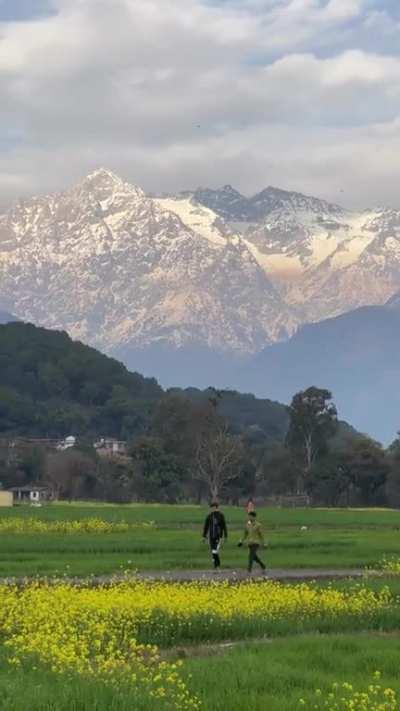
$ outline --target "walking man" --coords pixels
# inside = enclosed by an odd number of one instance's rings
[[[256,519],[256,511],[250,511],[248,519],[242,540],[237,544],[240,548],[245,540],[249,549],[248,568],[248,572],[251,573],[254,561],[261,567],[262,571],[266,571],[266,567],[262,560],[258,556],[258,551],[260,547],[265,545],[263,533],[261,525]]]
[[[206,541],[208,536],[208,538],[215,571],[220,567],[221,563],[219,553],[222,540],[227,538],[227,528],[224,515],[219,510],[219,504],[213,501],[210,505],[211,510],[205,521],[203,531],[203,540]]]

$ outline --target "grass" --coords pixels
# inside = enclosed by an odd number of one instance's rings
[[[398,662],[400,653],[400,636],[378,636],[362,634],[357,635],[315,635],[277,640],[267,644],[254,643],[237,647],[227,653],[189,659],[185,665],[186,673],[192,675],[190,681],[191,689],[204,701],[204,707],[212,711],[242,711],[245,707],[257,711],[293,711],[300,708],[298,699],[302,698],[309,704],[305,708],[311,708],[315,690],[319,688],[326,695],[334,682],[350,681],[355,687],[364,688],[370,683],[373,673],[377,670],[382,671],[382,686],[390,686],[400,693],[400,671]]]
[[[157,702],[151,703],[148,697],[143,701],[132,691],[125,689],[117,690],[96,680],[91,680],[72,675],[65,676],[55,674],[43,667],[25,664],[19,670],[7,664],[7,654],[5,649],[0,647],[0,709],[7,711],[60,711],[133,711],[157,711]]]
[[[357,689],[367,688],[376,669],[382,672],[382,685],[393,687],[400,695],[400,670],[398,662],[400,651],[400,607],[397,598],[389,608],[367,618],[334,620],[328,617],[311,620],[284,619],[271,625],[251,617],[227,628],[215,621],[195,619],[187,627],[172,620],[163,637],[161,624],[139,626],[140,641],[161,643],[167,659],[185,655],[184,674],[191,689],[202,701],[206,711],[238,711],[248,707],[255,711],[293,711],[300,708],[299,701],[303,697],[307,708],[313,708],[314,692],[319,687],[326,696],[334,682],[350,681]],[[63,574],[85,576],[133,570],[203,569],[210,565],[208,548],[199,540],[207,507],[143,505],[114,506],[82,503],[49,505],[38,509],[27,507],[0,510],[0,518],[12,516],[35,517],[48,521],[82,519],[96,517],[113,522],[137,523],[155,521],[155,526],[147,529],[133,528],[126,533],[63,535],[53,533],[40,535],[4,534],[0,537],[0,576],[53,575]],[[269,566],[275,568],[329,568],[374,567],[385,557],[400,556],[400,517],[398,511],[384,510],[265,509],[258,511],[269,545],[264,554]],[[0,645],[0,708],[9,711],[127,711],[156,711],[157,701],[139,698],[132,689],[117,687],[71,674],[59,675],[31,662],[16,669],[7,663],[7,650]],[[222,553],[224,567],[244,568],[247,554],[236,547],[246,516],[242,508],[224,507],[230,534]],[[400,596],[400,578],[368,579],[364,585],[376,591],[387,585],[394,596]],[[353,587],[355,583],[343,580],[333,584],[338,589]],[[317,585],[322,588],[330,583],[321,582]],[[230,647],[228,640],[237,640]],[[258,639],[268,634],[270,639]]]
[[[133,504],[121,505],[81,502],[60,502],[38,508],[27,506],[0,509],[0,517],[19,515],[28,517],[36,515],[45,520],[72,519],[79,519],[97,516],[108,521],[123,521],[132,522],[155,521],[158,526],[175,527],[190,525],[201,525],[207,512],[207,506],[151,504]],[[392,509],[369,508],[365,509],[264,508],[258,511],[270,528],[285,526],[299,526],[303,525],[338,528],[347,527],[354,528],[387,526],[391,528],[400,528],[399,511]],[[222,509],[229,522],[235,526],[241,526],[245,516],[244,508],[223,505]]]
[[[304,698],[310,709],[317,687],[326,695],[334,682],[351,681],[354,686],[361,689],[367,687],[375,670],[382,671],[381,685],[393,687],[400,694],[400,671],[398,661],[400,653],[400,640],[399,636],[361,634],[357,635],[313,635],[240,645],[230,650],[215,647],[208,650],[185,660],[184,673],[191,690],[203,701],[203,708],[209,711],[242,711],[245,707],[257,711],[298,711],[300,698]],[[103,684],[72,676],[57,676],[41,668],[26,667],[15,669],[7,665],[5,652],[0,649],[0,708],[9,711],[100,711],[143,711],[157,709],[157,702],[152,706],[148,698],[143,706],[133,692],[112,689]]]
[[[202,523],[207,512],[207,507],[151,505],[128,505],[124,506],[77,504],[56,504],[37,509],[30,507],[18,507],[11,509],[0,509],[0,518],[9,516],[36,517],[47,521],[62,520],[78,520],[96,516],[107,521],[135,523],[154,521],[156,525],[153,529],[133,529],[127,533],[83,535],[1,535],[0,540],[0,576],[20,576],[42,574],[68,574],[82,576],[113,573],[128,569],[145,570],[204,569],[210,566],[209,551],[201,542]],[[397,511],[385,510],[264,509],[259,511],[259,517],[264,525],[268,546],[265,556],[270,568],[345,568],[374,566],[385,556],[400,556],[400,517]],[[236,547],[245,519],[245,512],[241,508],[225,507],[230,536],[223,552],[223,566],[230,568],[245,568],[247,554]],[[308,531],[300,531],[301,526],[308,526]]]

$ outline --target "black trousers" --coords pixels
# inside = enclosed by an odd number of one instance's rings
[[[264,571],[266,567],[262,560],[258,557],[257,552],[259,548],[259,544],[251,544],[247,547],[249,548],[248,571],[251,572],[253,565],[254,562],[258,563],[259,567],[260,566]]]
[[[211,550],[214,567],[215,568],[216,568],[220,567],[221,563],[219,553],[220,544],[221,540],[218,536],[218,538],[211,538],[211,536],[209,540],[210,544],[210,548]]]

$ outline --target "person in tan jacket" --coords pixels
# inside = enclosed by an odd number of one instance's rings
[[[254,561],[258,564],[264,572],[266,567],[262,560],[258,556],[258,551],[260,546],[264,547],[265,543],[261,524],[256,519],[256,512],[252,510],[249,514],[249,518],[242,538],[237,545],[241,547],[245,541],[249,549],[248,568],[248,572],[251,573]]]
[[[250,498],[247,503],[246,507],[246,511],[248,515],[256,510],[256,508],[252,498]]]

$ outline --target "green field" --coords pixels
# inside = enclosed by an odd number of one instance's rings
[[[140,618],[136,633],[139,643],[156,643],[168,664],[183,658],[182,677],[206,711],[240,711],[247,706],[254,711],[294,711],[301,708],[316,709],[316,690],[321,689],[321,699],[327,699],[334,683],[350,682],[356,691],[366,691],[378,669],[382,674],[380,686],[392,688],[400,696],[400,577],[371,578],[356,584],[349,580],[315,583],[311,588],[349,591],[351,596],[364,589],[380,592],[386,586],[391,592],[389,604],[374,612],[368,605],[363,615],[330,614],[293,617],[285,603],[283,616],[271,619],[246,615],[239,604],[236,620],[226,625],[223,619],[217,620],[213,601],[210,617],[199,615],[188,607],[190,617],[179,620],[164,610],[153,620]],[[125,522],[132,525],[127,531],[119,533],[0,533],[0,576],[65,575],[87,576],[125,571],[204,569],[210,567],[208,548],[201,541],[202,524],[208,508],[192,506],[56,504],[40,508],[22,507],[0,510],[0,523],[8,518],[37,519],[48,522],[73,521],[96,518],[114,523]],[[388,510],[263,509],[257,513],[264,526],[269,548],[263,553],[271,568],[337,568],[377,566],[384,557],[400,556],[400,512]],[[17,668],[11,665],[6,633],[0,627],[0,709],[7,711],[155,711],[178,708],[173,705],[160,707],[159,702],[131,686],[115,685],[74,672],[54,673],[49,665],[29,654]],[[225,568],[244,568],[246,553],[236,547],[246,516],[241,508],[225,507],[230,536],[222,553]],[[378,708],[373,706],[354,706],[355,710]],[[400,709],[400,700],[390,708]],[[146,587],[145,599],[152,590]]]
[[[400,672],[398,663],[400,652],[400,636],[375,636],[362,634],[357,635],[308,636],[269,641],[263,644],[245,645],[219,655],[193,658],[186,664],[187,672],[192,674],[191,685],[207,708],[217,711],[239,711],[247,707],[256,711],[294,711],[300,709],[299,700],[304,699],[308,708],[312,708],[316,689],[320,689],[326,697],[335,682],[351,682],[355,688],[364,689],[368,686],[376,670],[382,671],[381,686],[389,686],[400,693]]]
[[[41,574],[72,575],[108,574],[129,570],[207,569],[210,565],[208,550],[201,541],[202,523],[207,512],[206,507],[149,505],[125,506],[63,504],[51,505],[37,509],[30,507],[16,507],[12,509],[0,509],[0,519],[7,517],[33,517],[48,521],[65,520],[78,520],[94,517],[113,522],[123,521],[131,523],[155,522],[152,528],[133,528],[125,533],[72,535],[48,534],[0,534],[0,576],[20,576]],[[264,526],[268,547],[265,556],[268,566],[274,568],[344,568],[374,566],[385,556],[400,556],[400,511],[385,510],[263,509],[257,513]],[[223,550],[223,565],[227,568],[245,568],[245,553],[236,547],[245,521],[245,513],[241,508],[225,507],[229,530],[229,539]],[[301,526],[308,526],[307,531],[301,531]]]
[[[304,699],[309,709],[313,708],[316,689],[321,689],[324,695],[328,695],[333,683],[351,681],[354,687],[363,690],[368,686],[376,669],[382,672],[381,685],[393,687],[400,695],[400,672],[399,667],[400,637],[396,635],[380,635],[360,634],[356,635],[307,636],[268,641],[254,644],[246,643],[232,649],[212,647],[193,651],[191,656],[185,660],[184,673],[191,690],[202,700],[202,708],[212,711],[241,711],[247,707],[256,711],[293,711],[300,709],[299,700]],[[42,668],[23,667],[15,671],[6,664],[6,655],[0,651],[0,708],[9,711],[109,711],[156,711],[157,703],[151,704],[148,699],[142,705],[136,695],[127,691],[118,691],[103,684],[72,676],[66,677],[55,675]]]

